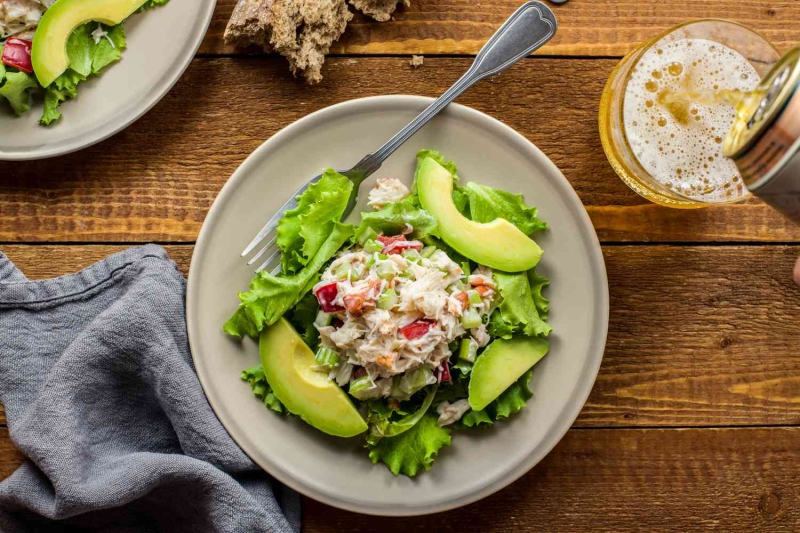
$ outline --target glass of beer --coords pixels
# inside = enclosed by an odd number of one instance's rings
[[[756,90],[762,78],[781,57],[777,50],[761,35],[739,24],[721,20],[700,20],[686,23],[646,41],[627,55],[612,72],[602,96],[599,121],[602,144],[612,166],[623,181],[637,193],[655,203],[676,208],[692,208],[739,201],[750,195],[735,164],[722,155],[723,142],[735,121],[737,112],[759,96]]]

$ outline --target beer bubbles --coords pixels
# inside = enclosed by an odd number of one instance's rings
[[[646,51],[632,72],[624,93],[623,120],[625,135],[633,153],[643,168],[656,181],[671,191],[686,197],[705,202],[727,202],[747,194],[735,164],[722,155],[722,142],[736,119],[735,101],[738,94],[749,92],[758,86],[760,77],[751,64],[739,53],[721,44],[706,39],[692,38],[663,43]]]

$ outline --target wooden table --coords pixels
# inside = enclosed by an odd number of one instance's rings
[[[535,143],[558,165],[580,195],[603,243],[611,290],[611,320],[606,354],[595,388],[573,429],[546,459],[516,483],[479,504],[437,516],[408,519],[368,518],[305,501],[305,532],[452,532],[635,531],[712,529],[720,531],[799,531],[800,521],[800,291],[791,282],[792,264],[800,252],[800,230],[759,202],[688,212],[662,208],[645,202],[621,183],[605,160],[597,132],[597,107],[603,84],[620,57],[639,42],[690,17],[722,17],[737,20],[763,32],[783,52],[800,41],[800,2],[793,0],[574,0],[555,10],[561,26],[553,42],[497,79],[472,88],[459,101],[503,120]],[[323,84],[308,88],[292,78],[282,58],[225,47],[221,36],[235,0],[220,0],[212,26],[192,66],[162,102],[129,129],[94,147],[66,157],[27,163],[0,163],[0,242],[3,251],[32,279],[70,273],[136,242],[161,242],[186,273],[197,232],[217,192],[246,156],[274,133],[314,110],[353,98],[383,94],[439,95],[467,68],[471,57],[521,0],[415,0],[391,22],[378,24],[358,15],[326,64]],[[13,447],[0,412],[0,479],[9,475],[23,459]],[[410,69],[409,54],[425,54],[424,67]]]

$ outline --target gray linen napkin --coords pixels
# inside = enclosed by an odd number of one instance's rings
[[[269,479],[235,444],[212,412],[194,371],[187,341],[184,303],[185,281],[161,247],[150,245],[121,252],[77,274],[44,281],[30,281],[0,252],[0,401],[4,405],[12,440],[29,459],[0,486],[0,532],[92,531],[113,532],[299,532],[300,507],[299,496]]]

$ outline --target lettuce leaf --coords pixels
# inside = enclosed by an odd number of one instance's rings
[[[526,406],[527,401],[534,395],[528,384],[532,378],[533,370],[528,370],[521,378],[502,393],[487,409],[491,409],[495,420],[506,418],[519,411]]]
[[[241,338],[246,335],[256,338],[265,327],[273,324],[307,294],[319,278],[318,272],[331,257],[353,236],[353,226],[336,222],[333,226],[332,230],[315,254],[304,268],[295,275],[282,274],[274,276],[264,271],[259,272],[250,284],[250,291],[239,294],[241,303],[235,314],[223,325],[223,330],[227,333]]]
[[[549,279],[543,276],[538,275],[535,268],[528,271],[528,277],[534,302],[541,319],[546,321],[548,319],[550,307],[550,303],[548,299],[543,296],[543,289],[550,285]]]
[[[533,372],[532,368],[524,374],[519,380],[514,383],[507,389],[493,402],[482,411],[476,411],[470,410],[463,416],[459,423],[459,427],[466,428],[471,428],[483,426],[491,426],[495,421],[507,418],[516,413],[526,406],[527,402],[533,395],[529,385]]]
[[[139,8],[136,13],[141,12],[151,8],[166,4],[170,0],[149,0]]]
[[[462,417],[459,423],[460,427],[470,428],[484,426],[489,426],[493,425],[494,421],[487,411],[488,408],[481,411],[470,410]]]
[[[280,221],[277,230],[277,245],[281,252],[281,263],[283,271],[289,274],[295,274],[309,263],[330,233],[334,225],[339,222],[348,202],[354,184],[348,178],[328,168],[317,183],[311,185],[298,199],[298,206],[286,212]]]
[[[319,304],[317,299],[312,293],[308,293],[292,308],[291,321],[307,345],[314,351],[315,351],[319,342],[319,333],[314,324],[319,310]]]
[[[417,164],[417,170],[415,173],[415,184],[418,171],[421,164],[426,158],[431,158],[448,170],[453,177],[456,184],[458,181],[457,167],[453,161],[447,161],[437,150],[429,149],[423,149],[418,152],[416,156]]]
[[[370,411],[368,418],[370,429],[367,439],[368,445],[376,445],[378,441],[384,438],[392,438],[400,435],[412,429],[425,415],[428,411],[437,393],[438,385],[434,385],[427,388],[425,399],[415,412],[409,414],[398,420],[393,421],[389,419],[393,411],[389,411],[388,417],[384,410],[380,410],[374,409]]]
[[[92,75],[98,74],[103,68],[120,59],[126,45],[124,25],[108,26],[92,22],[78,27],[71,33],[67,43],[67,52],[70,62],[70,67],[49,86],[45,89],[44,104],[44,110],[39,122],[46,126],[61,118],[59,107],[62,102],[77,97],[77,85]],[[108,33],[108,38],[102,38],[97,43],[91,34],[98,26]]]
[[[357,241],[371,230],[378,234],[382,233],[392,235],[400,234],[406,227],[409,223],[414,229],[413,237],[420,239],[429,236],[439,236],[438,229],[438,221],[429,213],[421,208],[417,194],[413,194],[398,202],[394,202],[377,211],[361,213],[361,222],[355,237]]]
[[[541,317],[535,301],[528,276],[525,272],[512,274],[500,272],[494,272],[494,278],[502,300],[490,318],[488,329],[491,336],[508,339],[514,334],[518,332],[528,336],[548,336],[553,329]],[[540,290],[544,286],[540,281],[536,288]],[[540,296],[539,306],[545,305]]]
[[[274,411],[281,413],[286,412],[285,408],[278,398],[274,394],[266,379],[262,366],[258,365],[249,369],[243,370],[240,376],[243,381],[247,381],[251,387],[255,396],[262,400],[265,406]]]
[[[451,431],[448,427],[438,427],[438,415],[428,412],[410,429],[397,436],[380,439],[376,444],[368,446],[370,458],[375,465],[380,461],[384,463],[394,475],[404,475],[412,477],[418,474],[422,469],[429,470],[440,449],[451,444]]]
[[[467,197],[469,204],[470,217],[473,221],[484,223],[500,218],[505,219],[517,226],[522,232],[528,235],[546,228],[548,224],[537,218],[537,208],[527,207],[521,195],[515,194],[470,182],[465,185],[462,190]]]
[[[30,91],[39,87],[34,75],[23,72],[5,72],[5,81],[0,88],[0,95],[6,99],[18,116],[23,114],[30,109]]]

